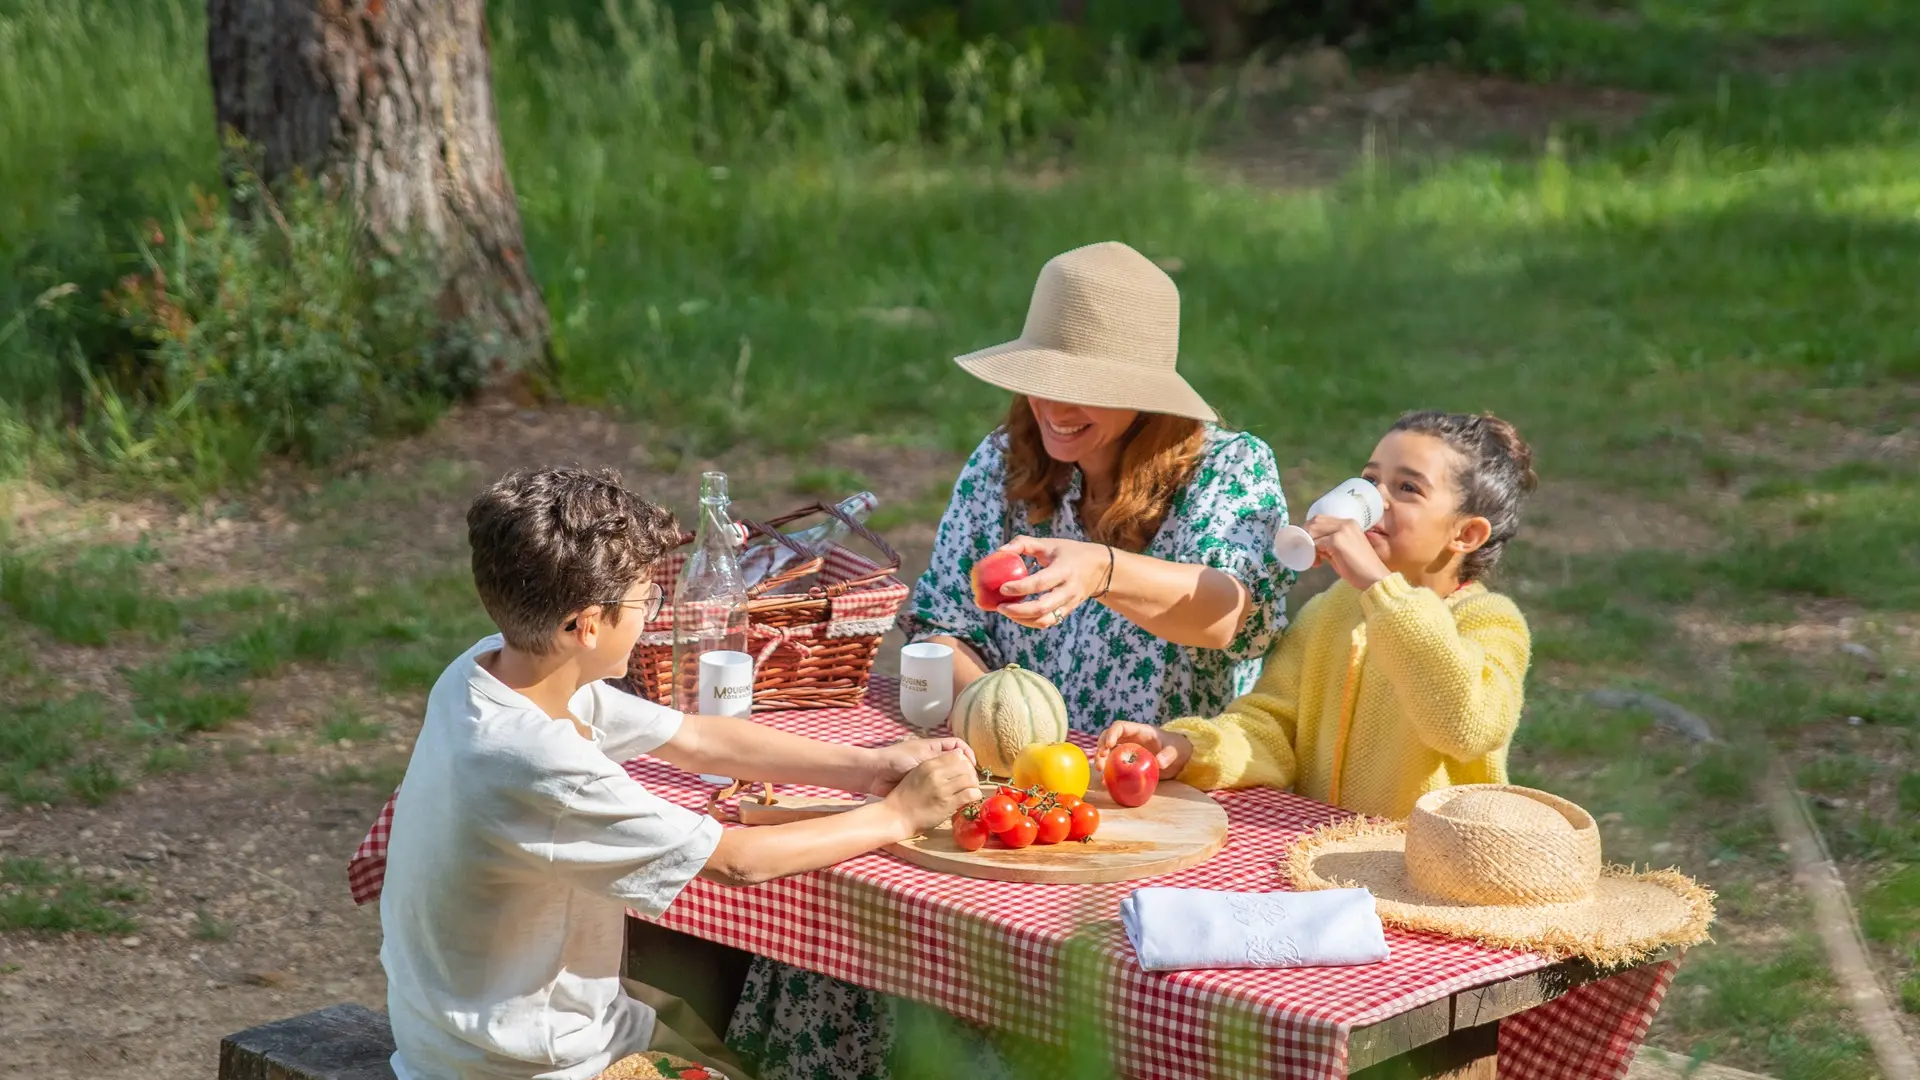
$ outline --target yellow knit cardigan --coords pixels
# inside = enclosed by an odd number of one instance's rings
[[[1508,746],[1520,718],[1531,640],[1524,617],[1510,599],[1472,583],[1443,598],[1395,573],[1361,593],[1343,581],[1309,601],[1271,654],[1253,691],[1235,700],[1220,717],[1180,719],[1166,726],[1190,738],[1195,752],[1178,779],[1203,789],[1273,786],[1364,814],[1405,819],[1419,796],[1460,783],[1506,783]]]

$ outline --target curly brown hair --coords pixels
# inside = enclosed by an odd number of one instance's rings
[[[1123,437],[1116,496],[1097,521],[1082,521],[1089,540],[1133,552],[1143,552],[1158,532],[1175,499],[1191,480],[1205,451],[1205,426],[1200,420],[1142,412]],[[1067,492],[1075,466],[1055,460],[1046,453],[1039,425],[1026,396],[1015,395],[1006,422],[1008,439],[1006,494],[1009,500],[1026,504],[1029,522],[1049,521]]]
[[[480,601],[509,646],[538,656],[553,649],[556,632],[575,611],[625,595],[661,555],[681,542],[682,532],[672,513],[624,487],[619,473],[610,469],[551,468],[510,472],[475,497],[467,512],[472,571]],[[618,622],[623,609],[618,604],[605,609],[608,622]]]

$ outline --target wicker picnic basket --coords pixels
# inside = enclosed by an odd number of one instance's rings
[[[881,536],[832,506],[817,503],[765,522],[742,521],[751,534],[771,537],[803,557],[799,561],[749,589],[748,652],[755,656],[753,711],[841,707],[859,704],[865,694],[878,647],[910,591],[897,576],[901,557]],[[645,627],[631,655],[627,688],[654,701],[669,704],[672,700],[672,606],[669,602]],[[880,562],[838,544],[816,557],[778,532],[780,527],[816,515],[835,516],[882,558]],[[679,547],[654,564],[653,579],[670,597],[694,537],[688,533]]]

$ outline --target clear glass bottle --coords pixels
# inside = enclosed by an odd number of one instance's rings
[[[741,562],[744,578],[749,587],[780,572],[801,558],[789,548],[763,535],[753,540],[742,553]],[[825,520],[813,526],[786,535],[815,556],[822,555],[851,532],[848,525],[840,518],[829,515]],[[877,498],[872,492],[860,492],[842,501],[836,508],[852,520],[863,522],[870,516],[877,504]]]
[[[686,712],[697,711],[700,655],[714,650],[747,651],[748,598],[739,563],[740,531],[730,516],[726,476],[719,472],[704,472],[695,542],[674,589],[673,600],[673,708]]]

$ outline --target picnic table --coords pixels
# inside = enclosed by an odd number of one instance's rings
[[[1120,899],[1144,882],[1072,885],[1006,883],[946,875],[876,852],[812,873],[736,890],[696,879],[657,922],[658,926],[937,1007],[966,1020],[1056,1043],[1067,1031],[1067,1008],[1092,1016],[1108,1038],[1117,1070],[1139,1080],[1181,1077],[1498,1077],[1525,1080],[1601,1080],[1623,1076],[1672,980],[1679,958],[1667,955],[1615,972],[1433,935],[1387,929],[1391,959],[1366,966],[1149,973],[1139,969],[1118,918]],[[1214,793],[1229,818],[1227,845],[1199,866],[1151,880],[1153,885],[1251,891],[1285,888],[1276,863],[1291,841],[1349,813],[1290,793],[1262,789]],[[875,676],[864,704],[855,707],[755,714],[755,721],[798,734],[853,745],[879,745],[918,733],[899,720],[894,680]],[[693,809],[705,806],[712,785],[654,758],[626,762],[628,772],[658,795]],[[390,798],[348,867],[354,900],[366,904],[380,892],[392,802]],[[795,794],[832,794],[793,786]]]

